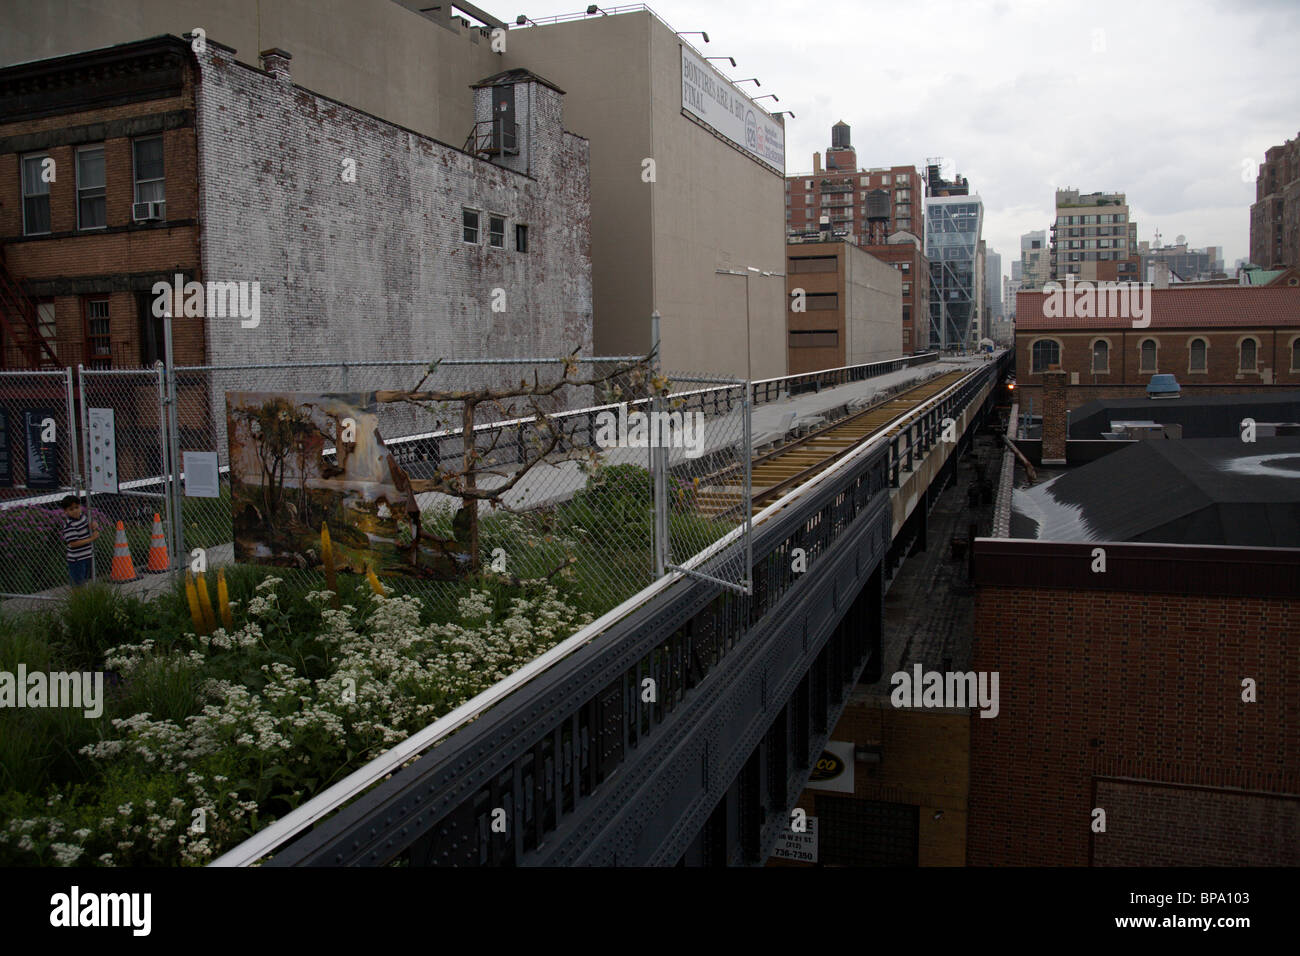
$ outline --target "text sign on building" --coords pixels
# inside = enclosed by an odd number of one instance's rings
[[[682,108],[708,125],[737,146],[783,173],[785,153],[783,127],[707,63],[683,46],[682,51]]]
[[[90,492],[95,493],[107,493],[116,494],[119,490],[116,455],[114,409],[110,408],[89,408],[88,413],[88,433],[90,449]]]
[[[855,746],[853,742],[829,741],[815,763],[808,784],[809,788],[854,794],[854,774]]]
[[[816,864],[818,857],[817,817],[806,817],[807,832],[791,832],[787,829],[778,834],[772,853],[772,857]]]

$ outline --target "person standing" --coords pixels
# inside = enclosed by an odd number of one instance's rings
[[[76,496],[68,495],[60,502],[66,518],[61,531],[61,536],[65,544],[65,553],[72,587],[80,586],[89,580],[92,572],[93,550],[93,542],[101,535],[96,522],[92,524],[83,512],[80,502]]]

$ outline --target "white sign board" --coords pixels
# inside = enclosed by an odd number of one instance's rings
[[[90,453],[90,493],[108,493],[115,494],[119,491],[116,456],[114,408],[89,408],[87,412],[88,416],[88,430]]]
[[[852,742],[829,741],[815,764],[808,784],[809,788],[854,794],[854,773],[855,747]]]
[[[817,817],[806,817],[807,832],[791,832],[787,829],[782,831],[778,836],[772,853],[772,857],[810,863],[816,863],[818,859]]]
[[[219,498],[218,455],[214,452],[183,451],[184,479],[184,495],[190,497]]]
[[[682,108],[746,152],[784,173],[785,148],[783,127],[704,60],[682,45]]]

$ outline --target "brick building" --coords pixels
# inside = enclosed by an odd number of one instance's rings
[[[1250,207],[1250,258],[1253,263],[1266,269],[1275,269],[1300,266],[1300,137],[1267,150],[1264,163],[1260,164],[1256,188],[1256,201]]]
[[[820,221],[824,215],[829,221],[827,231],[840,238],[865,246],[883,246],[896,232],[909,232],[924,240],[924,200],[927,193],[925,180],[915,167],[910,165],[859,169],[849,126],[841,121],[832,128],[832,146],[826,152],[826,168],[822,169],[821,154],[814,153],[812,174],[786,176],[786,227],[788,236],[815,238],[822,229]]]
[[[157,39],[0,70],[0,270],[12,278],[19,296],[4,296],[1,358],[5,368],[56,367],[83,363],[89,367],[149,366],[162,355],[161,322],[152,316],[150,290],[155,280],[169,281],[177,271],[192,279],[200,270],[200,239],[195,100],[197,69],[188,44],[173,38]],[[206,358],[203,318],[176,324],[175,351],[177,362],[199,364]]]
[[[852,244],[841,240],[810,243],[791,243],[787,248],[786,283],[790,298],[788,321],[788,368],[795,374],[898,358],[903,288],[908,282],[906,273],[885,263]]]
[[[1043,372],[1055,364],[1068,373],[1070,386],[1097,387],[1095,398],[1140,395],[1154,373],[1173,373],[1182,386],[1244,389],[1300,383],[1300,286],[1211,286],[1149,290],[1150,326],[1136,329],[1128,314],[1104,317],[1048,316],[1049,292],[1020,292],[1017,297],[1016,338],[1018,387],[1041,386]]]
[[[0,242],[20,300],[9,305],[6,361],[16,364],[35,328],[52,344],[43,363],[131,367],[150,363],[159,355],[159,321],[151,315],[153,283],[182,279],[259,284],[259,321],[186,316],[174,305],[177,362],[233,364],[341,360],[359,356],[468,358],[592,349],[587,142],[562,127],[562,90],[525,70],[508,71],[466,90],[488,132],[464,151],[403,129],[290,83],[288,53],[266,50],[263,69],[249,67],[211,39],[202,53],[176,37],[161,38],[0,70],[5,123],[0,129]],[[490,136],[494,105],[510,105],[513,122],[505,147]],[[53,182],[43,183],[39,170],[47,157],[55,163]]]
[[[1262,438],[1250,445],[1236,437],[1101,443],[1103,456],[1079,467],[1039,474],[1039,484],[1000,493],[994,535],[975,542],[974,670],[1000,673],[1000,712],[995,720],[972,720],[967,863],[972,865],[1231,866],[1300,864],[1300,713],[1294,693],[1300,670],[1293,646],[1300,616],[1294,597],[1300,570],[1300,508],[1292,491],[1294,471],[1259,464],[1300,459],[1300,438]],[[1064,417],[1064,402],[1049,403],[1050,416]],[[1071,449],[1056,460],[1087,458]]]
[[[862,250],[899,270],[902,277],[902,353],[907,354],[926,350],[928,337],[925,333],[929,299],[930,269],[919,238],[911,232],[899,232],[890,236],[886,244],[861,246]]]

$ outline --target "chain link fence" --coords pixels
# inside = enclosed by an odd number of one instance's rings
[[[640,359],[604,358],[185,367],[137,369],[0,374],[0,496],[16,555],[5,592],[31,595],[67,584],[58,499],[83,488],[91,517],[102,533],[95,547],[95,574],[139,592],[170,586],[175,572],[200,563],[209,569],[236,564],[276,565],[289,586],[321,590],[331,576],[365,588],[371,571],[389,592],[416,594],[432,606],[456,601],[472,587],[543,579],[563,584],[591,612],[606,611],[748,522],[748,422],[744,381],[688,374],[662,376]],[[38,421],[55,426],[48,446],[27,444],[46,466],[30,480],[14,422]],[[737,542],[713,556],[707,573],[735,588],[747,581],[744,545]],[[130,564],[113,563],[116,523],[122,523]]]
[[[61,531],[65,516],[59,503],[67,494],[76,492],[79,483],[76,421],[71,369],[43,371],[0,371],[0,556],[0,596],[31,595],[68,584],[69,577]]]

